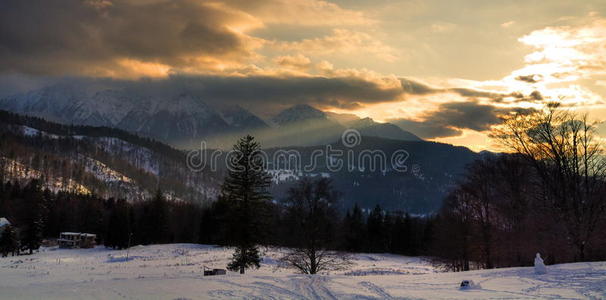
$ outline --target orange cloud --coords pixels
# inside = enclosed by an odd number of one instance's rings
[[[333,29],[331,34],[317,38],[305,39],[298,41],[289,42],[279,41],[274,41],[270,42],[270,46],[279,51],[292,51],[323,56],[336,54],[343,55],[357,54],[366,55],[372,55],[383,60],[390,62],[394,62],[399,58],[398,53],[395,49],[383,43],[367,33],[343,29]]]
[[[375,24],[377,22],[370,18],[360,11],[345,9],[334,3],[328,1],[318,0],[258,0],[254,1],[246,0],[229,0],[226,2],[232,6],[247,12],[259,18],[266,24],[285,24],[307,26],[358,26]]]

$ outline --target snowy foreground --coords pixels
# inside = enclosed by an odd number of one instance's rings
[[[0,299],[224,299],[258,298],[263,299],[388,299],[392,298],[419,299],[484,299],[489,298],[508,299],[563,298],[567,299],[606,298],[606,262],[568,264],[548,266],[548,274],[535,276],[533,268],[516,268],[455,273],[437,273],[431,265],[421,259],[384,254],[354,254],[354,265],[348,270],[326,275],[309,276],[297,274],[292,270],[278,267],[277,259],[280,255],[279,251],[266,250],[262,267],[242,275],[230,272],[222,276],[202,277],[202,266],[224,268],[231,254],[229,249],[194,244],[173,244],[134,247],[129,251],[130,258],[126,261],[126,251],[114,251],[99,247],[92,249],[70,250],[50,248],[30,256],[0,258]],[[459,290],[458,285],[463,280],[473,280],[479,287],[467,290]]]

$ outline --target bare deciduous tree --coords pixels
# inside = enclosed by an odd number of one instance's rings
[[[308,179],[303,179],[294,187],[289,190],[288,196],[284,201],[292,234],[292,248],[281,260],[284,264],[293,267],[306,274],[316,274],[323,271],[342,269],[349,264],[348,256],[341,252],[330,250],[334,245],[337,216],[335,205],[338,199],[338,193],[333,190],[330,180],[323,178],[316,181]]]
[[[604,158],[603,148],[595,134],[595,123],[591,123],[586,115],[578,115],[562,108],[558,103],[550,103],[546,109],[527,114],[516,114],[507,116],[502,124],[493,135],[510,150],[520,154],[531,163],[540,179],[543,191],[542,196],[546,209],[552,210],[552,215],[565,226],[570,243],[576,248],[577,260],[584,260],[588,242],[595,233],[596,226],[606,207],[605,181],[606,173],[606,162]]]

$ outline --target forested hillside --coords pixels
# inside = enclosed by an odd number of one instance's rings
[[[97,196],[123,198],[132,201],[146,199],[158,189],[163,190],[170,199],[203,203],[216,198],[218,180],[215,173],[191,172],[186,166],[185,153],[153,140],[136,136],[120,130],[105,127],[71,126],[48,122],[38,118],[21,116],[0,110],[0,177],[6,180],[26,181],[33,178],[40,179],[43,185],[54,191],[79,192],[85,194],[95,193]]]

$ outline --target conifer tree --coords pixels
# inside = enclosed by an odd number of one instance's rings
[[[348,210],[346,217],[345,215],[344,224],[344,246],[345,250],[355,252],[363,251],[365,246],[366,240],[366,230],[363,213],[357,203],[356,203],[350,213]]]
[[[230,204],[230,223],[236,248],[231,261],[227,268],[233,271],[239,270],[244,275],[245,269],[253,267],[258,268],[261,260],[257,244],[261,241],[260,219],[259,214],[265,202],[271,199],[268,189],[270,185],[270,177],[264,169],[264,163],[260,146],[251,135],[242,138],[235,144],[231,153],[229,170],[222,187],[221,200]]]
[[[371,212],[368,217],[367,222],[368,239],[369,247],[369,251],[374,252],[384,252],[386,247],[385,246],[385,220],[382,208],[377,204]]]
[[[44,226],[43,219],[44,221],[45,210],[42,193],[39,182],[36,180],[32,180],[25,188],[23,194],[23,200],[20,214],[22,222],[19,226],[21,230],[21,243],[29,252],[31,254],[40,247]]]
[[[11,225],[7,225],[0,233],[0,252],[2,255],[2,257],[6,257],[10,253],[14,254],[18,247],[18,240],[17,235],[14,229]]]
[[[143,214],[141,222],[141,239],[144,244],[163,243],[170,242],[169,221],[169,204],[165,198],[161,190],[158,189],[153,199],[143,204]]]
[[[108,231],[106,235],[106,241],[105,245],[112,248],[117,249],[124,249],[128,247],[130,235],[130,224],[129,215],[130,215],[128,203],[124,199],[120,199],[115,203],[111,209],[110,214],[108,227]]]

